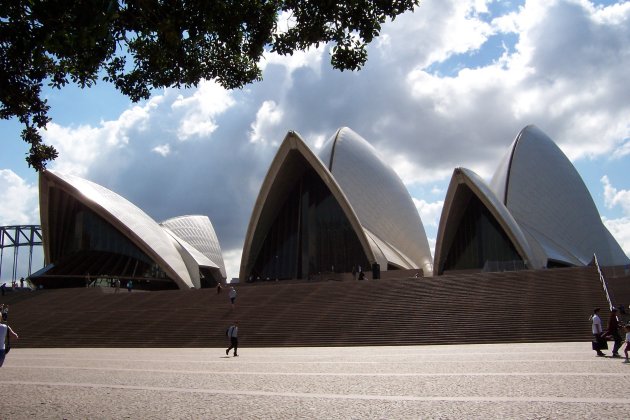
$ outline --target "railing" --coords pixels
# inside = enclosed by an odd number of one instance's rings
[[[612,310],[614,307],[607,285],[607,283],[601,269],[596,256],[594,253],[593,257],[594,263],[597,269],[599,276],[599,278],[606,296],[609,305],[609,309]]]

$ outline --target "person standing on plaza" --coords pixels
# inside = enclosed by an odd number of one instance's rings
[[[225,350],[226,355],[229,355],[229,350],[234,349],[233,353],[234,357],[238,357],[237,351],[238,349],[238,320],[236,320],[233,325],[232,325],[228,328],[227,335],[230,340],[230,346]]]
[[[128,292],[131,292],[133,288],[133,284],[132,280],[128,280],[127,285]]]
[[[619,329],[619,320],[617,314],[617,308],[612,307],[611,311],[606,332],[603,334],[606,336],[611,336],[614,341],[614,345],[612,351],[612,358],[619,358],[621,357],[618,353],[623,341],[620,334]]]
[[[601,319],[598,314],[601,308],[595,308],[591,317],[592,326],[593,342],[597,344],[594,345],[594,349],[597,353],[597,357],[598,356],[602,357],[606,355],[601,351],[599,344],[602,340],[602,328]]]
[[[17,334],[9,327],[10,326],[3,321],[0,325],[0,367],[3,365],[7,350],[11,349],[5,346],[5,342],[9,342],[9,334],[11,334],[17,339],[19,338]]]
[[[235,302],[237,295],[236,289],[232,286],[231,286],[229,291],[228,296],[230,300],[232,309],[234,309],[235,305]]]

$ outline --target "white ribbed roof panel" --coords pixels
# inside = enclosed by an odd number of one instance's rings
[[[580,176],[572,164],[553,141],[537,127],[531,125],[524,128],[518,135],[494,176],[491,184],[496,194],[504,200],[506,206],[522,229],[527,230],[547,253],[549,258],[570,264],[588,264],[596,252],[601,265],[617,265],[626,264],[630,261],[616,241],[611,241],[611,236],[602,222],[600,216],[589,192]]]
[[[357,215],[363,227],[391,249],[385,253],[391,255],[391,250],[396,250],[396,254],[404,255],[406,259],[401,259],[400,255],[393,262],[401,268],[410,269],[422,268],[425,276],[432,276],[433,264],[430,248],[422,222],[406,187],[392,168],[384,162],[375,148],[359,135],[348,128],[341,128],[323,147],[319,156],[341,187]]]
[[[162,222],[161,225],[167,228],[180,238],[193,247],[207,258],[197,262],[201,266],[218,267],[224,279],[226,276],[225,266],[219,241],[210,219],[206,216],[198,215],[191,215],[172,218]]]

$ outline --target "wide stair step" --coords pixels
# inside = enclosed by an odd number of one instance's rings
[[[594,307],[601,306],[603,320],[607,304],[595,267],[512,272],[453,275],[430,278],[407,278],[361,281],[281,282],[258,283],[238,286],[236,309],[232,311],[226,291],[218,295],[214,289],[179,291],[116,293],[98,288],[24,291],[3,298],[10,306],[10,324],[21,338],[12,344],[16,347],[223,347],[227,345],[225,330],[233,320],[239,319],[239,342],[243,347],[295,346],[419,345],[424,344],[589,341],[591,336],[588,317]],[[619,279],[617,289],[622,297],[626,286],[630,295],[629,279]]]

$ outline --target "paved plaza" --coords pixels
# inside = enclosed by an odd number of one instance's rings
[[[623,363],[623,359],[597,358],[587,343],[566,343],[384,347],[302,348],[241,348],[238,358],[226,357],[223,349],[13,349],[0,370],[0,419],[150,418],[171,419],[251,418],[255,419],[404,418],[526,418],[530,419],[585,418],[626,419],[630,411],[630,364]]]

